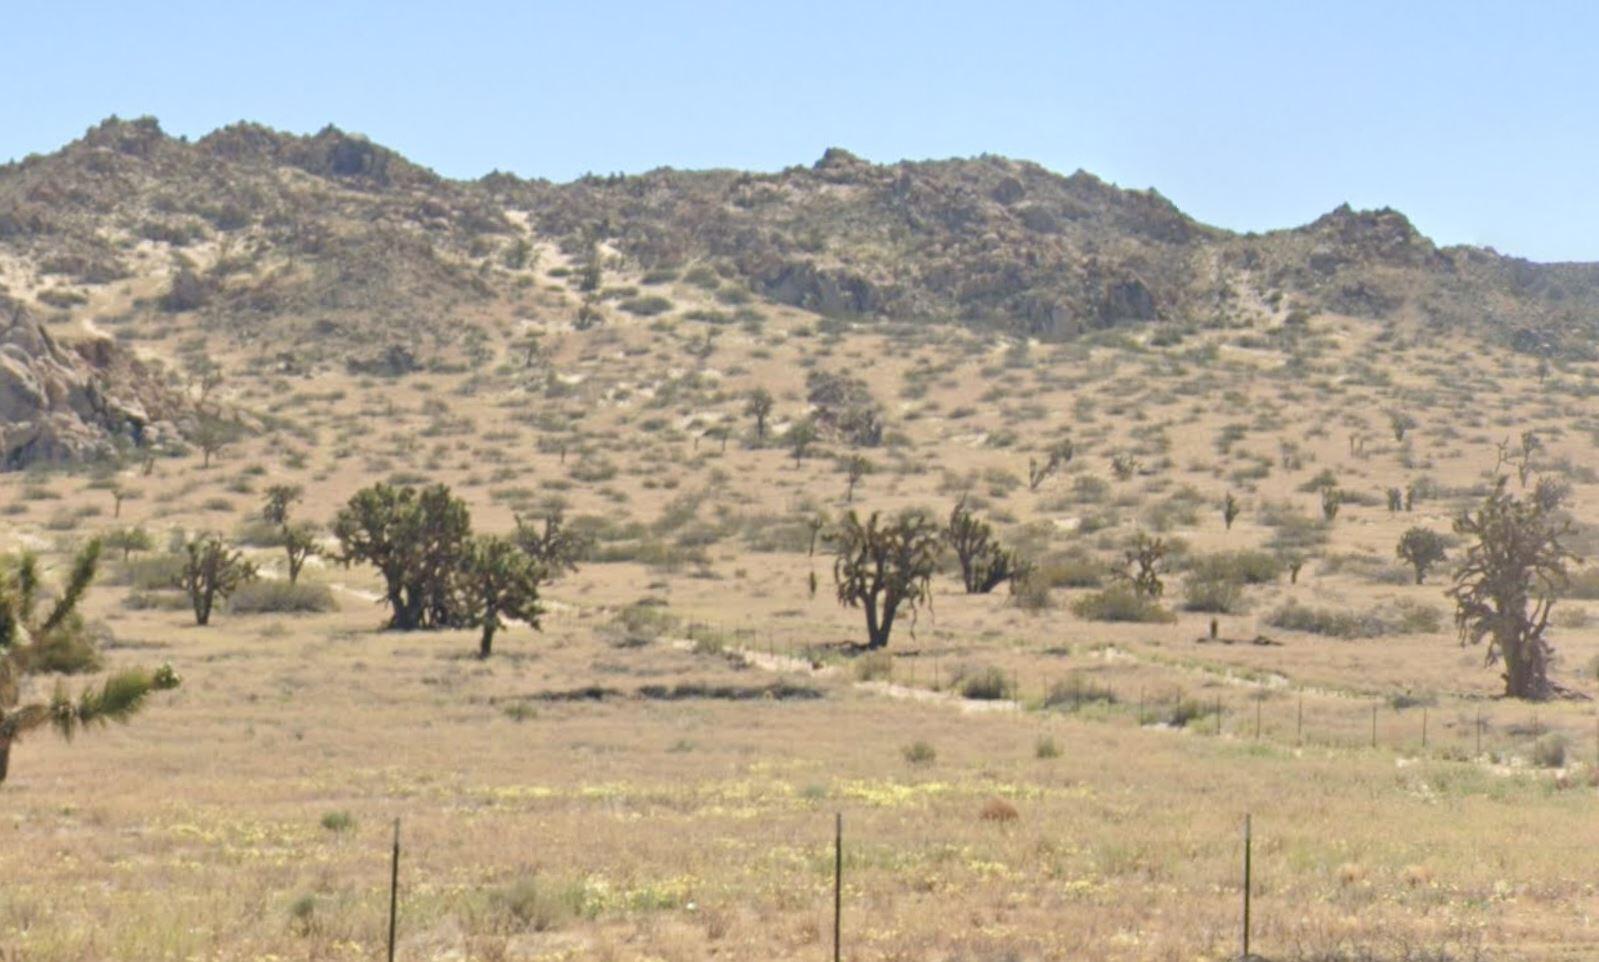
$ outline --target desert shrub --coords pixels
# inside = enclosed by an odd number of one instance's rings
[[[1594,566],[1570,574],[1567,582],[1562,592],[1562,597],[1586,600],[1599,600],[1599,566]]]
[[[1185,581],[1183,607],[1186,611],[1225,614],[1240,613],[1245,607],[1241,584],[1236,581],[1191,576]]]
[[[112,584],[126,585],[137,591],[161,590],[175,586],[184,568],[185,561],[183,556],[173,553],[163,553],[130,558],[113,568],[111,577],[106,580]]]
[[[618,306],[623,310],[638,316],[656,316],[671,310],[674,305],[669,299],[658,295],[645,295],[626,299],[620,302]]]
[[[190,609],[190,602],[186,593],[176,590],[136,590],[131,591],[124,597],[123,606],[129,610],[138,611],[146,610],[161,611],[185,611]]]
[[[1071,606],[1073,612],[1085,620],[1111,622],[1158,623],[1170,623],[1176,620],[1175,616],[1156,601],[1139,595],[1129,585],[1119,584],[1106,589],[1076,599]]]
[[[937,757],[936,749],[929,743],[923,740],[919,740],[902,749],[902,755],[908,763],[915,765],[922,765],[931,764]]]
[[[334,611],[338,606],[330,589],[326,585],[301,581],[293,584],[285,580],[259,579],[239,586],[229,601],[229,610],[234,614],[293,613],[320,613]]]
[[[1441,630],[1443,617],[1436,607],[1403,600],[1361,611],[1353,611],[1313,607],[1291,600],[1271,614],[1267,620],[1271,627],[1348,639],[1369,638],[1392,634],[1432,633]]]
[[[1039,759],[1051,759],[1059,757],[1061,753],[1059,748],[1053,737],[1045,735],[1039,737],[1035,744],[1035,757]]]
[[[340,810],[326,812],[320,819],[321,827],[331,832],[340,833],[347,831],[353,828],[355,824],[355,818],[347,811]]]
[[[1098,683],[1078,672],[1071,672],[1065,678],[1052,683],[1043,701],[1046,708],[1073,708],[1086,704],[1097,702],[1107,704],[1115,704],[1118,699],[1113,690],[1102,684]]]
[[[1087,557],[1066,555],[1049,558],[1035,566],[1033,576],[1049,588],[1097,588],[1102,586],[1108,574],[1108,568],[1101,560]]]
[[[1013,687],[1010,679],[998,666],[986,666],[979,668],[963,666],[956,669],[950,685],[965,698],[977,700],[1001,700],[1010,697]]]
[[[1282,568],[1281,560],[1269,553],[1257,550],[1241,550],[1196,556],[1190,563],[1189,572],[1191,577],[1207,581],[1222,581],[1236,584],[1255,585],[1272,583],[1280,576]]]
[[[862,681],[888,680],[892,678],[893,668],[893,658],[889,652],[880,650],[865,654],[856,659],[854,666],[855,677]]]
[[[1217,705],[1212,701],[1205,701],[1187,696],[1179,696],[1169,705],[1165,706],[1158,716],[1163,723],[1173,727],[1185,727],[1217,712]]]
[[[1535,765],[1542,768],[1560,768],[1565,766],[1568,747],[1568,741],[1564,735],[1557,733],[1548,733],[1538,738],[1532,748],[1532,760]]]
[[[678,619],[658,603],[645,601],[632,604],[618,611],[611,621],[602,631],[614,644],[623,647],[636,647],[655,641],[676,627]]]
[[[555,884],[531,875],[526,875],[493,892],[490,899],[492,906],[500,913],[506,928],[511,931],[545,932],[555,930],[577,919],[591,917],[597,913],[598,907],[590,897],[587,887],[581,883]]]

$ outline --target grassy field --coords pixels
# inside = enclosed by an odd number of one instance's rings
[[[1116,333],[1065,346],[1017,343],[941,328],[856,328],[766,304],[725,322],[727,298],[681,279],[643,287],[670,307],[610,298],[606,324],[573,331],[568,281],[545,278],[516,313],[486,321],[480,358],[392,381],[335,371],[287,379],[260,353],[212,349],[228,373],[222,392],[262,427],[202,468],[199,454],[121,469],[0,475],[7,547],[33,546],[56,565],[89,534],[139,523],[159,548],[109,565],[88,606],[112,631],[111,664],[171,662],[185,682],[133,722],[67,745],[41,734],[18,746],[0,800],[0,960],[357,959],[381,955],[392,821],[404,823],[401,959],[816,959],[829,951],[834,812],[845,813],[845,954],[857,960],[1222,959],[1237,953],[1241,821],[1256,822],[1256,949],[1275,960],[1573,960],[1599,956],[1595,767],[1599,728],[1592,702],[1506,702],[1480,648],[1459,647],[1444,594],[1448,564],[1418,587],[1393,548],[1413,524],[1439,531],[1485,493],[1499,441],[1537,432],[1536,472],[1570,482],[1578,551],[1596,547],[1594,370],[1573,364],[1541,376],[1531,360],[1334,316],[1295,328]],[[325,522],[358,487],[383,479],[446,481],[471,503],[478,530],[507,531],[515,514],[559,505],[598,536],[594,559],[551,587],[542,633],[516,625],[480,663],[471,632],[384,633],[373,571],[317,564],[306,577],[329,588],[336,610],[304,615],[222,612],[204,629],[150,579],[171,531],[217,530],[249,542],[265,486],[289,480],[306,488],[295,516]],[[807,553],[808,516],[923,506],[943,517],[961,494],[1052,574],[1053,587],[1024,607],[1004,592],[968,596],[946,571],[931,608],[897,630],[886,656],[857,656],[861,616],[834,603],[826,549]],[[780,439],[803,410],[807,370],[851,371],[886,408],[887,440],[848,505],[836,442],[796,459]],[[1172,542],[1168,624],[1090,623],[1071,611],[1140,529]],[[1183,610],[1191,570],[1209,556],[1256,550],[1278,565],[1217,614]],[[1557,606],[1558,679],[1591,695],[1599,634],[1576,596]],[[204,341],[195,328],[134,318],[115,330],[144,352],[180,358]],[[1028,459],[1067,434],[1077,453],[1060,474],[1029,490]],[[757,384],[776,395],[771,444],[755,445],[743,398]],[[1316,478],[1325,472],[1350,499],[1325,521]],[[1389,487],[1417,489],[1413,511],[1386,510]],[[1230,490],[1245,509],[1229,530],[1219,507]],[[1001,698],[962,698],[986,672]],[[516,347],[529,329],[543,334],[534,364]],[[246,550],[275,574],[278,550],[254,543]],[[1419,422],[1396,441],[1390,411]]]

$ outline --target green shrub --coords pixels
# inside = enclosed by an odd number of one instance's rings
[[[902,755],[908,763],[915,765],[927,765],[936,760],[937,754],[935,748],[929,743],[921,739],[902,749]]]
[[[337,603],[330,589],[324,584],[301,582],[292,584],[285,580],[275,579],[259,579],[239,586],[229,601],[229,610],[234,614],[293,613],[321,613],[337,610]]]
[[[1442,629],[1443,615],[1437,608],[1407,600],[1398,601],[1359,612],[1312,607],[1290,600],[1268,617],[1267,624],[1277,628],[1348,639],[1370,638],[1393,634],[1433,633]]]
[[[1046,735],[1039,737],[1035,744],[1035,757],[1039,759],[1051,759],[1059,757],[1061,752],[1053,737]]]
[[[1071,606],[1073,612],[1083,619],[1091,621],[1146,623],[1152,624],[1175,622],[1176,616],[1155,601],[1136,594],[1129,586],[1115,585],[1109,588],[1076,599]]]
[[[645,295],[626,299],[620,302],[618,306],[623,310],[635,315],[647,317],[659,315],[671,310],[674,305],[669,299],[658,295]]]
[[[1282,564],[1278,558],[1264,551],[1254,550],[1241,550],[1197,556],[1193,559],[1189,569],[1191,576],[1203,580],[1232,582],[1236,584],[1257,585],[1275,582],[1282,572]]]
[[[331,832],[340,833],[350,830],[354,827],[355,821],[352,815],[346,810],[325,812],[320,821],[321,827]]]
[[[1002,700],[1011,696],[1013,686],[1010,679],[998,666],[987,666],[980,668],[963,667],[956,669],[951,681],[951,687],[966,698],[977,700]]]
[[[1055,682],[1051,685],[1045,697],[1044,704],[1046,708],[1074,708],[1091,703],[1115,704],[1118,700],[1116,694],[1107,686],[1097,683],[1078,672],[1072,672],[1063,679]]]
[[[1237,614],[1245,609],[1242,586],[1237,581],[1199,578],[1192,575],[1185,581],[1183,607],[1186,611],[1223,614]]]
[[[490,902],[501,914],[507,930],[544,932],[554,930],[576,919],[593,917],[599,907],[590,899],[587,887],[581,883],[551,884],[532,875],[527,875],[494,892]]]
[[[1100,560],[1081,556],[1061,556],[1045,560],[1035,567],[1033,576],[1049,588],[1097,588],[1102,586],[1107,575],[1107,566]]]
[[[108,583],[126,585],[137,591],[149,591],[170,588],[176,585],[184,567],[184,557],[173,553],[163,553],[132,558],[114,567]]]
[[[1548,733],[1538,738],[1532,749],[1532,760],[1535,765],[1542,768],[1560,768],[1565,766],[1568,747],[1568,741],[1564,735],[1557,733]]]

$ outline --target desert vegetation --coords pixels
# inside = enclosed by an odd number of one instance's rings
[[[1430,246],[1391,215],[1350,212],[1275,238],[1198,237],[1230,291],[1191,299],[1177,239],[1196,229],[1163,201],[998,160],[878,169],[841,153],[785,174],[450,183],[338,130],[298,139],[244,126],[183,145],[136,122],[116,122],[59,156],[0,171],[0,248],[13,345],[125,402],[83,410],[48,458],[10,457],[0,478],[0,773],[12,844],[0,846],[0,959],[377,958],[384,938],[388,833],[404,824],[401,958],[814,958],[828,939],[832,814],[847,815],[847,915],[853,958],[1222,958],[1234,955],[1238,821],[1255,816],[1260,951],[1303,962],[1579,958],[1594,953],[1590,886],[1571,859],[1591,837],[1599,582],[1587,561],[1599,545],[1594,362],[1575,347],[1530,355],[1476,320],[1447,327],[1491,268]],[[993,227],[993,241],[906,246],[862,197],[901,198],[939,238],[950,210]],[[1107,265],[1143,251],[1147,278],[1079,277],[1063,246],[1093,228]],[[1453,288],[1401,266],[1360,274],[1381,247],[1460,259]],[[29,201],[44,170],[94,201],[94,217]],[[1356,304],[1356,282],[1373,298],[1433,295],[1430,319]],[[791,245],[738,226],[783,213]],[[1300,275],[1313,255],[1342,274],[1313,286]],[[67,745],[44,735],[126,720]],[[771,256],[732,257],[735,235]]]

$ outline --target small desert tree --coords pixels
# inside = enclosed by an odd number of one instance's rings
[[[11,748],[28,733],[49,724],[69,740],[82,729],[114,721],[125,722],[142,707],[151,693],[176,687],[179,680],[168,665],[153,672],[135,668],[114,673],[97,688],[86,688],[74,699],[59,683],[47,700],[29,699],[29,676],[94,670],[100,659],[78,608],[97,572],[101,549],[100,541],[91,541],[76,556],[67,581],[44,615],[40,617],[42,580],[38,558],[28,553],[0,562],[0,783],[7,778]]]
[[[1389,423],[1396,442],[1403,442],[1407,433],[1418,425],[1415,418],[1407,412],[1399,411],[1389,412]]]
[[[808,418],[792,424],[784,436],[784,441],[790,449],[794,457],[796,468],[800,465],[811,446],[816,440],[818,433],[814,424]]]
[[[287,524],[291,506],[301,500],[303,493],[301,486],[292,484],[273,484],[266,489],[264,503],[262,509],[262,518],[268,523],[281,526]]]
[[[589,539],[566,524],[563,512],[556,510],[544,515],[541,526],[518,517],[514,538],[516,545],[540,568],[540,580],[547,582],[569,572],[575,572],[590,548]]]
[[[1028,471],[1029,490],[1036,491],[1043,482],[1058,472],[1060,468],[1071,460],[1074,454],[1074,443],[1068,439],[1064,439],[1051,446],[1045,453],[1045,459],[1041,462],[1034,458],[1029,458]]]
[[[1023,577],[1025,567],[1014,551],[1006,550],[995,540],[991,526],[977,518],[964,497],[955,504],[944,533],[945,539],[955,554],[961,568],[963,585],[968,594],[987,594],[1003,583]]]
[[[106,533],[103,540],[106,548],[121,551],[125,562],[134,551],[148,551],[154,547],[154,540],[148,531],[142,527],[125,527],[112,530]]]
[[[1336,518],[1343,503],[1343,496],[1339,489],[1331,485],[1322,487],[1320,492],[1322,513],[1325,521],[1330,523]]]
[[[1225,496],[1222,506],[1222,511],[1225,529],[1229,531],[1242,510],[1241,504],[1230,490]]]
[[[1559,590],[1567,583],[1567,565],[1576,559],[1561,541],[1571,530],[1570,522],[1533,499],[1520,499],[1508,493],[1504,477],[1477,510],[1459,516],[1453,529],[1467,541],[1467,551],[1456,571],[1450,594],[1456,605],[1455,619],[1462,644],[1487,642],[1487,664],[1504,663],[1505,694],[1510,697],[1540,700],[1550,697],[1555,690],[1547,675],[1552,650],[1545,635]]]
[[[318,539],[319,532],[316,526],[307,522],[284,524],[282,531],[282,539],[287,561],[287,573],[290,584],[295,584],[306,562],[310,558],[321,554],[323,550]]]
[[[861,455],[854,454],[845,458],[841,463],[841,467],[846,476],[847,487],[846,496],[846,503],[852,503],[854,491],[859,483],[872,469],[872,463]]]
[[[523,620],[537,630],[542,609],[538,600],[538,586],[545,574],[540,564],[511,539],[498,536],[482,536],[471,540],[457,579],[459,596],[467,624],[480,628],[479,657],[485,659],[491,656],[494,637],[509,619]]]
[[[1163,572],[1164,559],[1170,549],[1162,538],[1151,538],[1140,530],[1130,546],[1124,551],[1124,566],[1114,574],[1118,579],[1127,583],[1138,597],[1150,600],[1158,599],[1163,593],[1164,586],[1160,576]]]
[[[758,443],[764,441],[767,429],[767,422],[773,410],[774,402],[772,394],[766,389],[761,386],[751,391],[746,399],[745,414],[755,419],[756,438]]]
[[[239,438],[241,431],[237,424],[216,414],[200,413],[192,437],[193,442],[201,449],[203,456],[202,468],[209,468],[212,458]]]
[[[912,611],[931,601],[931,578],[937,567],[941,544],[938,527],[922,513],[908,512],[886,521],[876,511],[863,523],[855,511],[848,512],[830,537],[835,549],[834,577],[840,604],[864,609],[869,650],[886,647],[894,624],[903,607]]]
[[[398,630],[447,627],[460,623],[460,615],[453,597],[452,579],[462,565],[471,533],[469,509],[446,485],[436,484],[421,489],[378,483],[357,492],[337,514],[332,531],[341,545],[341,563],[366,562],[377,567],[385,582],[385,599],[391,610],[389,627]]]
[[[1436,564],[1446,559],[1447,553],[1447,543],[1445,538],[1436,532],[1420,527],[1413,527],[1404,532],[1397,544],[1396,551],[1397,556],[1412,566],[1415,572],[1415,583],[1419,585],[1423,584],[1426,574]]]
[[[257,575],[255,566],[243,557],[242,552],[233,549],[218,537],[205,534],[185,544],[185,564],[179,575],[179,586],[188,594],[197,625],[207,626],[216,598],[228,598],[242,585],[255,579]]]

